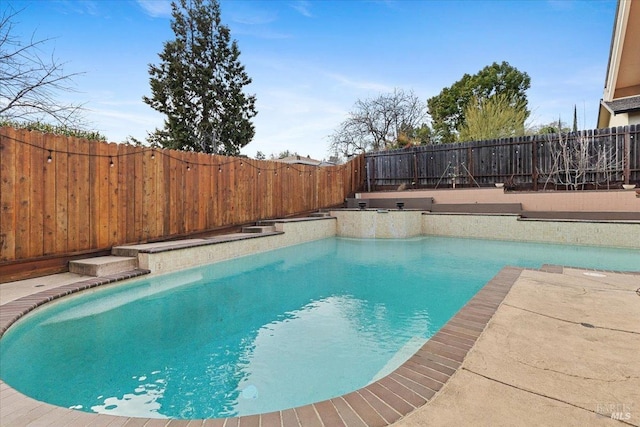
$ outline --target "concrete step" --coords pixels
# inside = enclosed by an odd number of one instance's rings
[[[315,212],[310,214],[310,217],[329,217],[331,216],[330,212]]]
[[[242,230],[243,233],[257,233],[274,232],[276,231],[275,226],[261,226],[257,225],[255,226],[251,226],[243,227]]]
[[[111,255],[122,257],[137,257],[139,252],[157,249],[174,247],[178,245],[182,246],[192,244],[196,245],[205,241],[205,239],[185,239],[181,240],[150,243],[137,244],[113,247],[111,251]]]
[[[105,256],[81,260],[69,261],[69,272],[89,276],[100,277],[138,269],[138,258],[115,256]]]

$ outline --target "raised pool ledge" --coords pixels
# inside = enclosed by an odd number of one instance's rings
[[[337,219],[337,236],[356,238],[407,238],[421,236],[441,236],[498,240],[543,243],[612,247],[632,249],[640,249],[640,220],[546,218],[542,219],[529,219],[513,213],[440,213],[411,210],[342,209],[331,211],[331,215]]]
[[[148,270],[153,274],[161,274],[263,252],[320,239],[336,236],[336,219],[332,217],[317,217],[315,218],[305,218],[263,221],[261,225],[268,224],[273,226],[276,231],[259,233],[241,233],[234,235],[224,235],[201,239],[194,239],[187,241],[165,242],[161,244],[151,244],[115,247],[113,253],[122,254],[126,253],[130,256],[137,256],[139,267]]]

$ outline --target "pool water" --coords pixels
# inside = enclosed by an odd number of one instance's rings
[[[0,340],[1,379],[25,395],[57,405],[92,412],[141,417],[196,419],[256,414],[298,406],[348,393],[388,374],[408,358],[505,265],[537,267],[547,263],[615,270],[637,270],[640,265],[640,251],[618,249],[534,244],[437,237],[426,237],[402,240],[370,240],[331,238],[121,285],[105,287],[45,306],[18,322]]]

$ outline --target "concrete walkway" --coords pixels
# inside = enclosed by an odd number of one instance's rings
[[[566,269],[560,274],[524,270],[457,372],[431,401],[396,423],[395,426],[513,426],[517,425],[554,426],[640,425],[640,294],[640,275]]]

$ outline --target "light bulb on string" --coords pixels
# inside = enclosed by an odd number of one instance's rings
[[[48,150],[49,152],[49,154],[47,158],[47,163],[51,163],[52,161],[52,150]]]

